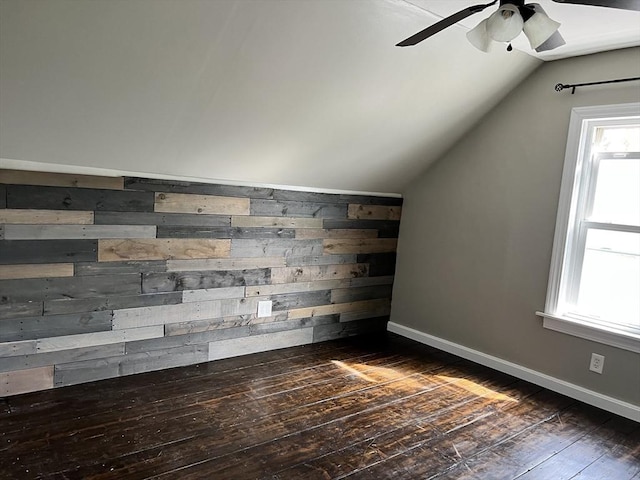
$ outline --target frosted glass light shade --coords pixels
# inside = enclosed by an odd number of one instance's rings
[[[561,24],[551,19],[545,14],[537,10],[536,13],[532,16],[524,23],[523,30],[529,41],[532,49],[536,49],[546,41],[557,31]]]
[[[492,41],[488,34],[487,29],[487,20],[485,19],[479,23],[476,27],[469,31],[466,35],[469,42],[478,49],[484,52],[488,52]]]
[[[523,19],[516,6],[509,4],[503,5],[487,19],[487,30],[489,37],[496,41],[503,42],[507,42],[512,40],[522,32],[524,23]]]

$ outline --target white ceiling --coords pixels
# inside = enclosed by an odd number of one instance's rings
[[[464,8],[469,2],[412,0],[417,6],[402,0],[164,0],[90,1],[62,0],[0,0],[0,156],[4,166],[14,167],[22,162],[43,162],[58,170],[60,165],[233,182],[375,192],[400,192],[406,183],[437,158],[516,85],[542,63],[539,59],[518,51],[483,54],[467,44],[463,27],[453,27],[412,48],[397,48],[394,44],[438,19],[423,8],[453,3]]]

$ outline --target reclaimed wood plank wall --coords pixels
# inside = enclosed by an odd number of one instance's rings
[[[402,200],[398,198],[333,194],[126,177],[106,177],[0,170],[0,397],[51,388],[337,338],[386,328],[389,314]],[[259,301],[272,301],[273,311],[270,317],[257,317]]]

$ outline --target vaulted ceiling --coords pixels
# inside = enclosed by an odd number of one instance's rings
[[[392,0],[155,0],[99,1],[51,0],[44,1],[0,0],[0,156],[5,167],[28,162],[107,169],[112,171],[233,182],[375,192],[401,192],[404,185],[448,149],[514,87],[543,62],[523,51],[481,53],[466,42],[464,25],[449,28],[416,47],[398,48],[394,44],[448,14],[440,2]],[[471,2],[454,0],[447,2],[463,9]],[[631,43],[640,44],[640,31]]]

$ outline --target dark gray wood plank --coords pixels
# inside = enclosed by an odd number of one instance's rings
[[[298,292],[290,294],[274,295],[270,297],[273,303],[272,306],[273,311],[279,311],[297,308],[322,305],[326,305],[331,303],[331,290],[317,290],[319,291],[303,292]]]
[[[260,200],[251,200],[251,215],[260,216],[278,216],[293,217],[316,218],[326,218],[345,219],[347,216],[347,204],[322,203],[290,201]]]
[[[6,200],[6,186],[4,185],[0,185],[0,208],[6,208],[7,203]]]
[[[38,316],[43,314],[43,301],[37,301],[18,303],[9,303],[9,299],[3,296],[0,291],[0,319],[25,317]]]
[[[44,303],[44,314],[60,314],[122,309],[127,308],[133,308],[150,306],[171,305],[182,303],[182,292],[171,292],[167,293],[149,294],[103,297],[99,297],[82,299],[66,299],[46,300]]]
[[[375,229],[379,231],[378,236],[384,238],[397,238],[398,236],[400,221],[382,220],[369,220],[349,219],[345,220],[341,219],[323,219],[323,228],[328,229]]]
[[[2,240],[0,243],[0,264],[21,264],[44,263],[60,263],[78,261],[97,261],[97,240]]]
[[[0,321],[0,342],[4,342],[35,339],[102,331],[111,330],[112,310],[68,315],[53,315],[8,319]]]
[[[160,213],[138,212],[103,212],[99,211],[95,213],[94,220],[95,224],[124,225],[155,225],[198,226],[221,227],[229,227],[231,224],[231,217],[227,215],[190,214],[178,213]]]
[[[0,358],[0,372],[12,371],[66,363],[124,355],[124,343],[112,344],[78,348],[61,351]]]
[[[129,342],[126,343],[126,351],[127,355],[131,354],[142,353],[142,354],[157,350],[163,350],[169,348],[174,348],[186,345],[192,345],[205,344],[209,342],[245,337],[250,335],[250,325],[237,327],[217,329],[201,332],[182,335],[175,335],[167,337]]]
[[[273,257],[304,256],[318,256],[323,255],[324,249],[322,239],[306,240],[284,239],[232,239],[231,252],[231,257],[238,258]]]
[[[143,274],[142,279],[142,292],[146,293],[169,292],[173,291],[192,290],[238,286],[257,285],[264,285],[270,283],[270,269],[265,268],[261,269],[240,270],[224,271],[204,271]]]
[[[295,229],[275,228],[255,228],[233,227],[206,227],[184,226],[158,226],[157,234],[157,238],[208,238],[231,239],[235,238],[244,239],[270,239],[287,238],[291,239],[295,238]]]
[[[389,316],[373,318],[334,324],[327,324],[315,326],[313,332],[313,343],[367,333],[378,332],[382,332],[386,330]]]
[[[327,203],[342,204],[357,204],[378,205],[393,206],[402,205],[402,198],[361,195],[337,194],[288,190],[273,190],[273,200],[309,202]]]
[[[323,316],[311,317],[290,320],[270,322],[250,325],[250,331],[251,335],[258,335],[267,333],[271,333],[290,330],[295,330],[319,325],[334,324],[339,322],[339,315],[327,315]]]
[[[365,300],[387,298],[391,298],[393,286],[391,285],[380,285],[378,286],[371,286],[351,288],[336,289],[332,291],[331,298],[331,303],[346,303]]]
[[[0,280],[0,291],[3,298],[6,297],[8,303],[49,300],[65,298],[69,299],[140,294],[140,274],[124,274],[122,275],[111,275],[76,277],[56,278],[21,279],[17,280]]]
[[[63,210],[125,211],[133,211],[154,212],[154,196],[152,192],[142,192],[62,187],[29,186],[23,185],[7,185],[7,208],[17,208]]]
[[[359,263],[365,263],[369,264],[369,277],[393,275],[395,274],[396,255],[395,251],[390,253],[364,254],[358,254],[357,259]]]
[[[260,198],[265,199],[273,197],[273,189],[269,188],[249,187],[226,185],[211,184],[171,180],[149,179],[134,177],[125,177],[125,189],[130,190],[140,190],[156,192],[161,192],[184,193],[239,197]]]
[[[111,262],[79,262],[75,264],[74,274],[77,276],[114,274],[135,273],[151,273],[166,272],[167,268],[165,259],[157,261],[133,261]]]

